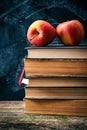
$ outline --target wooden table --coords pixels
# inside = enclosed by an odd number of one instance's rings
[[[0,101],[0,130],[87,130],[87,117],[83,117],[67,116],[56,116],[40,115],[36,115],[28,114],[30,115],[24,114],[24,105],[25,107],[24,101]]]

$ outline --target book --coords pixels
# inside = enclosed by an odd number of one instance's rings
[[[24,60],[24,64],[26,75],[29,76],[87,76],[87,59],[77,59],[79,60],[75,59],[59,59],[61,60],[57,59],[35,59],[27,58]]]
[[[52,77],[54,76],[48,77],[50,76],[46,77],[48,76],[35,76],[31,77],[27,77],[28,81],[28,86],[33,87],[87,87],[87,77],[79,77],[65,76],[56,76]]]
[[[33,100],[26,98],[25,99],[25,113],[30,114],[43,114],[58,115],[64,115],[79,116],[87,116],[87,100],[72,100],[64,99],[66,100],[60,99],[61,100],[47,99],[40,99],[42,100],[35,99],[31,99]]]
[[[49,58],[47,59],[54,58],[59,58],[59,59],[61,58],[68,59],[66,58],[71,59],[84,59],[82,58],[86,59],[87,57],[87,47],[85,46],[78,46],[68,47],[70,46],[64,47],[65,46],[61,47],[28,47],[26,48],[28,52],[28,54],[27,58]]]
[[[32,87],[26,87],[25,91],[26,95],[26,98],[33,99],[87,99],[87,87],[78,87],[80,88],[76,87],[77,88],[73,87],[69,87],[71,88],[67,87],[34,87],[36,88]]]

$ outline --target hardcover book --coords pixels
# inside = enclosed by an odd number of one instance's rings
[[[27,76],[87,76],[87,59],[83,60],[84,59],[77,59],[79,60],[75,59],[71,60],[72,59],[59,59],[61,60],[57,59],[32,59],[28,58],[24,60],[25,70]]]
[[[87,116],[87,100],[67,100],[69,99],[65,100],[61,100],[63,99],[58,100],[52,99],[40,99],[42,100],[35,99],[31,100],[27,98],[25,100],[25,113],[29,114],[33,113],[31,114],[42,114],[57,115],[68,115],[72,116],[70,115],[75,116]]]
[[[57,58],[62,59],[60,58],[66,59],[64,58],[68,59],[66,58],[71,59],[75,59],[73,58],[78,59],[83,59],[87,58],[87,46],[71,46],[73,47],[67,46],[68,47],[60,46],[62,47],[55,46],[57,47],[53,46],[52,47],[50,46],[46,47],[28,47],[24,49],[27,49],[28,53],[27,59],[28,58],[41,58],[39,59],[44,58],[49,58],[47,59],[53,58]]]

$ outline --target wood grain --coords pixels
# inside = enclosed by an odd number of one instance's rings
[[[62,129],[67,130],[78,130],[76,129],[82,130],[87,128],[87,117],[68,116],[59,116],[55,115],[57,116],[50,115],[52,116],[47,115],[43,115],[39,114],[41,115],[33,114],[26,114],[24,113],[25,103],[24,101],[0,101],[0,129],[3,130],[8,130],[6,129],[13,130],[26,130],[28,129],[35,130],[33,129],[38,130],[43,130],[41,129],[50,130],[64,130]]]

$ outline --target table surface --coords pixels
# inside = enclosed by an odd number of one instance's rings
[[[69,116],[62,116],[62,115],[60,116],[56,115],[58,116],[50,115],[52,116],[48,115],[42,115],[26,114],[24,113],[24,109],[25,105],[24,101],[0,101],[0,130],[29,130],[27,129],[32,130],[78,130],[76,129],[81,130],[87,130],[87,117],[83,117]]]

